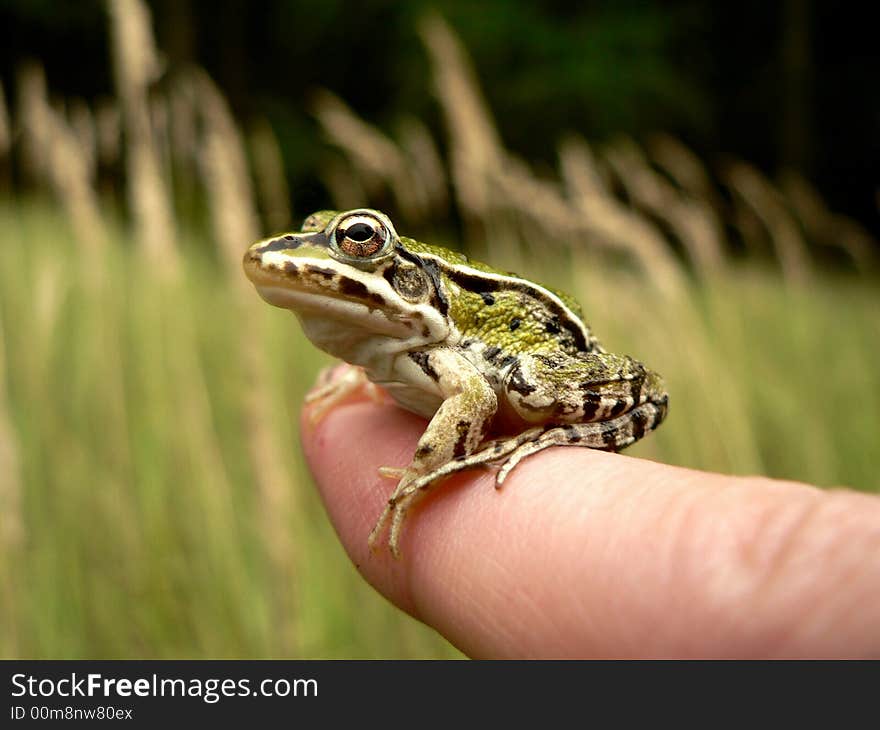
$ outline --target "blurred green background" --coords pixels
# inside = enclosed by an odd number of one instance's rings
[[[362,582],[337,544],[303,465],[297,433],[301,399],[326,359],[304,339],[290,314],[263,305],[240,273],[239,256],[251,240],[294,225],[315,208],[371,205],[389,211],[402,233],[453,247],[575,293],[604,344],[650,363],[667,378],[672,400],[668,423],[629,453],[694,468],[774,476],[880,492],[880,305],[877,259],[880,97],[872,92],[878,71],[868,23],[819,3],[745,4],[678,3],[392,2],[268,2],[0,0],[0,654],[4,657],[448,657],[459,655],[435,633],[397,612]]]

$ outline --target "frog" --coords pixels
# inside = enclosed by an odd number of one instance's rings
[[[585,321],[578,303],[569,295],[517,275],[500,271],[453,250],[399,235],[388,215],[373,208],[359,208],[345,211],[321,210],[307,216],[298,232],[280,234],[255,242],[244,252],[243,270],[264,301],[295,313],[307,338],[317,347],[349,365],[342,375],[330,378],[306,398],[321,415],[365,385],[389,394],[398,405],[429,420],[408,466],[380,466],[379,474],[397,481],[367,540],[371,551],[377,548],[387,528],[387,549],[399,559],[402,529],[407,514],[430,490],[452,474],[482,466],[495,469],[495,486],[499,489],[521,460],[553,446],[573,446],[618,452],[657,428],[666,417],[669,399],[662,377],[633,358],[605,350]]]

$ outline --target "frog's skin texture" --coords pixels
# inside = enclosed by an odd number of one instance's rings
[[[618,452],[657,427],[667,414],[667,394],[659,376],[629,357],[605,352],[584,322],[578,306],[570,297],[512,274],[502,273],[453,251],[398,236],[388,217],[370,208],[344,212],[320,211],[306,218],[301,231],[253,243],[244,256],[244,270],[266,302],[295,311],[307,336],[321,349],[357,367],[316,391],[319,413],[368,380],[385,388],[402,407],[431,419],[408,467],[383,467],[379,472],[399,481],[369,538],[372,547],[390,519],[389,548],[398,557],[400,532],[406,513],[427,490],[447,475],[483,464],[500,464],[495,481],[499,487],[520,459],[551,446],[581,446]],[[487,440],[490,430],[507,435]]]

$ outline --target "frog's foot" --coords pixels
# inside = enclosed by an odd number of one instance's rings
[[[368,544],[371,550],[375,549],[376,544],[390,518],[389,534],[387,544],[394,558],[399,559],[401,554],[399,544],[402,527],[408,511],[413,505],[424,493],[418,490],[414,492],[407,491],[406,497],[393,497],[389,499],[383,511],[368,538]]]
[[[537,441],[548,432],[548,427],[540,426],[531,429],[515,437],[490,441],[480,450],[469,455],[457,458],[421,475],[413,474],[410,470],[391,467],[380,467],[379,471],[382,476],[401,478],[386,505],[368,539],[369,548],[374,549],[379,537],[390,519],[388,545],[395,558],[400,556],[399,541],[404,521],[409,510],[419,498],[425,495],[428,489],[441,479],[454,473],[478,467],[505,463],[521,449]],[[517,457],[517,462],[527,454]],[[496,487],[500,485],[496,476]],[[547,443],[543,448],[554,444]]]
[[[396,558],[400,557],[399,541],[400,529],[406,511],[413,500],[409,498],[404,505],[400,498],[401,493],[407,490],[409,484],[413,478],[412,472],[408,468],[388,467],[380,467],[379,472],[382,477],[395,478],[399,480],[395,490],[386,502],[384,509],[368,537],[368,544],[371,550],[375,549],[376,544],[387,523],[391,518],[391,528],[389,536],[388,545],[392,555]]]
[[[481,449],[471,454],[457,458],[423,474],[386,467],[382,469],[385,476],[397,476],[402,473],[401,479],[369,537],[369,545],[373,547],[389,519],[391,523],[388,544],[394,557],[399,557],[399,538],[406,515],[416,501],[441,479],[457,472],[482,466],[501,465],[495,476],[495,487],[499,489],[513,469],[526,457],[553,446],[576,446],[608,451],[619,451],[639,439],[645,433],[655,428],[664,419],[667,401],[663,398],[645,403],[620,416],[606,421],[569,424],[551,424],[535,427],[516,436],[487,442]]]
[[[368,379],[362,368],[351,366],[345,363],[341,363],[321,370],[318,380],[318,385],[305,396],[305,402],[310,405],[309,421],[313,426],[317,423],[336,405],[361,388],[373,402],[378,403],[382,401],[382,395],[377,386]]]
[[[371,551],[375,550],[377,542],[385,527],[389,519],[393,517],[392,524],[398,523],[397,513],[399,505],[394,495],[386,502],[384,509],[370,533],[368,537],[368,546]],[[388,544],[393,556],[398,559],[400,555],[398,540],[389,536]],[[398,490],[395,490],[395,495],[403,482],[402,480],[398,485]]]

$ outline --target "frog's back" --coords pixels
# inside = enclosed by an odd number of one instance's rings
[[[475,344],[492,354],[516,355],[525,352],[545,352],[561,350],[568,353],[602,351],[583,318],[580,307],[574,298],[565,293],[522,278],[515,274],[501,271],[457,252],[402,237],[405,248],[436,269],[447,295],[446,305],[450,319],[460,333],[465,348]]]

